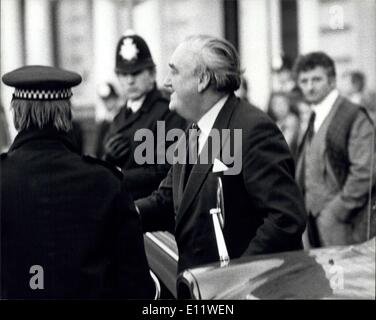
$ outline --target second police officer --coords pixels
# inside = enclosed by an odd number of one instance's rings
[[[166,175],[170,166],[168,162],[157,164],[157,152],[163,152],[170,146],[166,142],[164,150],[157,150],[157,121],[163,121],[166,133],[170,129],[176,128],[185,129],[186,124],[184,119],[169,110],[169,98],[156,87],[156,67],[147,44],[140,36],[132,34],[121,37],[116,48],[116,60],[115,71],[126,99],[126,103],[115,118],[104,141],[104,159],[121,168],[125,176],[125,180],[135,199],[148,195],[157,188],[160,182]],[[153,134],[155,144],[151,146],[154,154],[154,163],[138,164],[134,156],[135,149],[143,142],[134,140],[135,133],[141,129],[149,129]]]

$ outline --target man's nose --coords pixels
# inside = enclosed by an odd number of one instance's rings
[[[133,75],[129,74],[127,76],[126,74],[124,78],[125,80],[128,84],[129,84],[133,83],[135,78]]]
[[[171,80],[169,75],[167,75],[167,77],[165,79],[163,84],[165,88],[170,89],[171,89]]]
[[[314,89],[314,85],[313,81],[307,81],[306,87],[308,91],[309,90],[310,91]]]

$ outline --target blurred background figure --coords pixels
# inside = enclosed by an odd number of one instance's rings
[[[291,151],[294,155],[296,150],[299,132],[299,120],[297,114],[293,112],[292,106],[292,100],[288,94],[284,92],[274,92],[271,96],[268,108],[268,113],[270,117],[274,120],[282,132]]]
[[[283,92],[288,93],[292,92],[295,87],[295,82],[292,73],[292,61],[289,57],[285,56],[281,56],[277,61],[274,61],[272,68],[272,92]]]
[[[119,111],[121,107],[121,100],[119,95],[115,87],[112,83],[108,82],[104,82],[97,87],[97,93],[100,98],[105,110],[104,116],[102,120],[97,124],[96,129],[96,138],[94,154],[100,159],[104,154],[103,145],[105,137],[108,131],[113,120]]]
[[[369,111],[374,122],[376,121],[376,93],[371,91],[367,90],[366,85],[366,77],[364,73],[360,71],[349,71],[344,73],[343,78],[344,81],[343,94],[352,102],[363,106]]]
[[[6,151],[9,145],[10,141],[8,125],[6,117],[2,104],[0,104],[0,153]]]

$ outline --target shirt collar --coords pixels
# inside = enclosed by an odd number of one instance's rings
[[[333,105],[339,94],[337,89],[333,89],[321,102],[317,104],[313,104],[312,107],[313,111],[317,114],[323,114],[327,115],[330,111]]]
[[[145,100],[146,95],[145,95],[140,98],[141,99],[135,100],[128,100],[127,103],[127,107],[129,108],[135,113],[140,109],[142,105]]]
[[[225,95],[218,101],[213,105],[213,107],[208,110],[201,118],[198,122],[197,124],[202,133],[207,134],[207,136],[210,132],[219,113],[228,99],[229,95]]]
[[[333,89],[319,104],[313,105],[311,106],[316,115],[314,125],[314,130],[317,131],[331,110],[335,102],[339,95],[339,93],[337,89]]]

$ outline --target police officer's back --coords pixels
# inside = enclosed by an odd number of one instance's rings
[[[71,94],[70,88],[81,82],[80,75],[56,68],[39,66],[30,66],[18,69],[5,75],[2,80],[7,84],[16,87],[12,102],[16,128],[19,132],[8,153],[1,156],[0,178],[1,192],[1,264],[2,270],[1,298],[103,298],[107,297],[130,298],[153,298],[155,289],[149,273],[142,236],[140,222],[131,199],[121,183],[122,177],[115,169],[99,160],[79,156],[68,132],[71,126],[71,113],[69,101]]]

